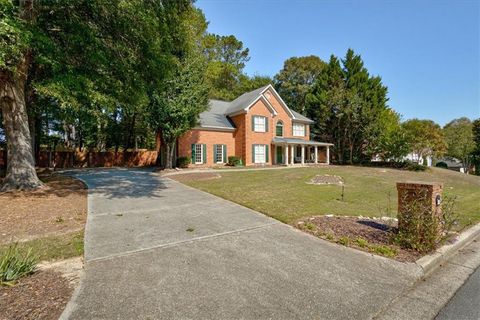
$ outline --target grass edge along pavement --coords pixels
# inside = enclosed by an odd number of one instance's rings
[[[318,215],[325,215],[378,217],[396,215],[397,199],[396,182],[403,181],[432,181],[444,183],[444,195],[457,197],[457,209],[460,214],[460,222],[459,229],[480,221],[480,206],[477,201],[480,197],[480,177],[468,175],[444,169],[431,168],[424,172],[416,172],[386,168],[361,167],[349,166],[325,166],[323,167],[305,167],[271,170],[260,170],[256,169],[241,171],[220,172],[216,170],[221,176],[216,179],[188,179],[189,174],[184,172],[178,175],[169,175],[169,177],[188,185],[255,210],[288,224],[292,224],[299,220]],[[345,183],[344,192],[344,201],[341,200],[342,187],[335,185],[313,185],[308,182],[317,174],[335,175],[342,177]]]
[[[349,213],[355,212],[355,201],[358,200],[358,216],[373,218],[386,216],[392,218],[396,215],[396,182],[417,180],[424,181],[442,181],[445,185],[445,195],[450,196],[456,196],[458,201],[467,201],[459,206],[469,211],[467,215],[461,215],[460,224],[456,227],[456,231],[462,231],[472,224],[480,219],[480,208],[475,210],[475,198],[480,198],[480,177],[469,176],[459,173],[441,169],[429,169],[425,172],[416,172],[386,168],[357,167],[347,166],[333,166],[317,168],[288,168],[291,170],[260,170],[255,168],[251,171],[245,170],[237,172],[221,172],[216,179],[203,179],[201,173],[197,172],[190,174],[183,172],[176,180],[203,191],[208,192],[265,214],[285,223],[298,227],[296,222],[320,215],[332,215],[331,210],[319,213],[307,207],[308,214],[304,216],[298,215],[299,207],[302,207],[303,200],[321,210],[329,202],[331,209],[337,207],[341,210],[350,204]],[[379,245],[374,245],[357,238],[349,239],[338,237],[330,239],[323,237],[324,239],[372,253],[388,257],[395,255],[395,245],[391,248]],[[345,200],[341,201],[340,187],[335,185],[309,185],[309,181],[318,174],[333,175],[345,178],[346,182]],[[346,216],[353,216],[337,210],[333,215]],[[365,210],[365,205],[369,206],[374,214],[370,215]],[[322,199],[316,203],[312,200],[317,195]],[[381,193],[390,195],[381,200]],[[375,197],[378,202],[383,200],[383,204],[375,204]],[[422,254],[431,255],[437,251]],[[364,199],[372,195],[374,199]],[[175,175],[168,175],[175,180]],[[205,176],[213,174],[205,172]]]

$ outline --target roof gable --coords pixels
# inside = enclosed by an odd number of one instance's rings
[[[277,112],[265,95],[267,91],[271,92],[279,103],[285,110],[292,121],[296,121],[306,123],[313,123],[313,121],[302,115],[290,109],[276,91],[271,84],[243,94],[237,98],[230,102],[215,100],[210,100],[208,110],[200,114],[200,126],[205,128],[234,130],[235,126],[228,116],[233,116],[242,113],[248,112],[249,108],[255,104],[258,100],[262,100],[267,108],[271,111],[273,115],[277,115]]]

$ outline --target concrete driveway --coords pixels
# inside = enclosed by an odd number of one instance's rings
[[[416,280],[419,272],[413,264],[403,264],[336,245],[313,237],[247,208],[191,188],[146,170],[106,169],[82,171],[75,174],[89,185],[88,214],[85,238],[85,276],[63,315],[65,319],[318,319],[367,319],[372,317]]]

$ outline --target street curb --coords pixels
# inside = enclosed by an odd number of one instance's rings
[[[461,249],[471,243],[476,237],[480,235],[480,223],[477,224],[458,235],[456,240],[454,243],[445,245],[436,250],[433,254],[427,255],[419,259],[415,262],[421,269],[423,273],[423,277],[425,277],[438,267],[444,263]]]

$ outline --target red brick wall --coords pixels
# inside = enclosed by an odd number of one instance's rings
[[[234,133],[235,149],[235,155],[241,158],[244,164],[245,164],[246,158],[246,144],[245,146],[246,138],[246,116],[245,114],[241,114],[231,118],[234,123],[236,127],[236,132]]]
[[[51,153],[51,162],[49,165],[49,151],[40,151],[35,164],[39,167],[46,167],[53,166],[54,161],[56,168],[89,167],[101,167],[124,166],[130,167],[141,166],[155,166],[157,155],[157,151],[131,151],[114,153],[116,152],[91,152],[85,151],[81,152],[77,151],[59,151]],[[6,167],[6,161],[4,161],[6,152],[4,150],[0,150],[0,167]]]
[[[264,144],[269,146],[269,158],[267,164],[272,164],[272,156],[274,153],[274,149],[271,144],[273,138],[275,134],[274,131],[274,122],[271,111],[270,111],[262,100],[259,100],[250,108],[248,112],[245,116],[246,122],[245,129],[246,127],[246,135],[245,144],[246,148],[245,153],[245,165],[255,165],[252,161],[252,144]],[[267,117],[268,125],[268,132],[257,132],[253,131],[252,124],[252,116],[263,116]]]
[[[293,138],[297,138],[306,140],[310,140],[310,129],[308,124],[305,124],[306,128],[306,136],[302,137],[293,136],[292,132],[292,125],[293,127],[292,121],[288,113],[283,107],[280,102],[270,90],[267,90],[264,95],[269,94],[268,100],[277,112],[277,116],[274,119],[274,123],[276,124],[278,120],[283,121],[284,127],[283,137]],[[272,133],[275,135],[275,132]]]
[[[213,148],[214,144],[225,144],[227,147],[227,157],[234,155],[236,151],[235,144],[234,132],[213,131],[203,130],[191,130],[178,139],[178,157],[186,156],[191,157],[191,144],[206,144],[206,164],[199,165],[197,164],[189,166],[201,167],[204,166],[211,166],[215,165],[214,160]]]
[[[276,98],[273,93],[269,92],[270,96],[267,98],[277,112],[276,116],[272,116],[272,111],[268,108],[264,101],[260,100],[253,105],[246,114],[240,114],[231,118],[237,128],[233,133],[229,132],[202,130],[192,130],[180,138],[178,142],[178,156],[191,156],[191,144],[207,144],[207,164],[194,166],[210,166],[215,165],[213,162],[213,144],[223,144],[227,145],[227,152],[228,156],[234,155],[240,157],[245,165],[255,165],[252,161],[252,144],[265,144],[269,146],[269,158],[268,164],[274,163],[275,149],[271,143],[276,134],[276,124],[280,119],[283,123],[283,137],[293,137],[292,132],[292,121],[289,115]],[[268,120],[268,132],[254,132],[252,126],[252,117],[256,115],[265,116]],[[294,137],[299,139],[309,140],[310,131],[308,125],[306,125],[306,135],[303,137]],[[321,147],[319,150],[319,159],[324,162],[325,156],[325,152]]]

